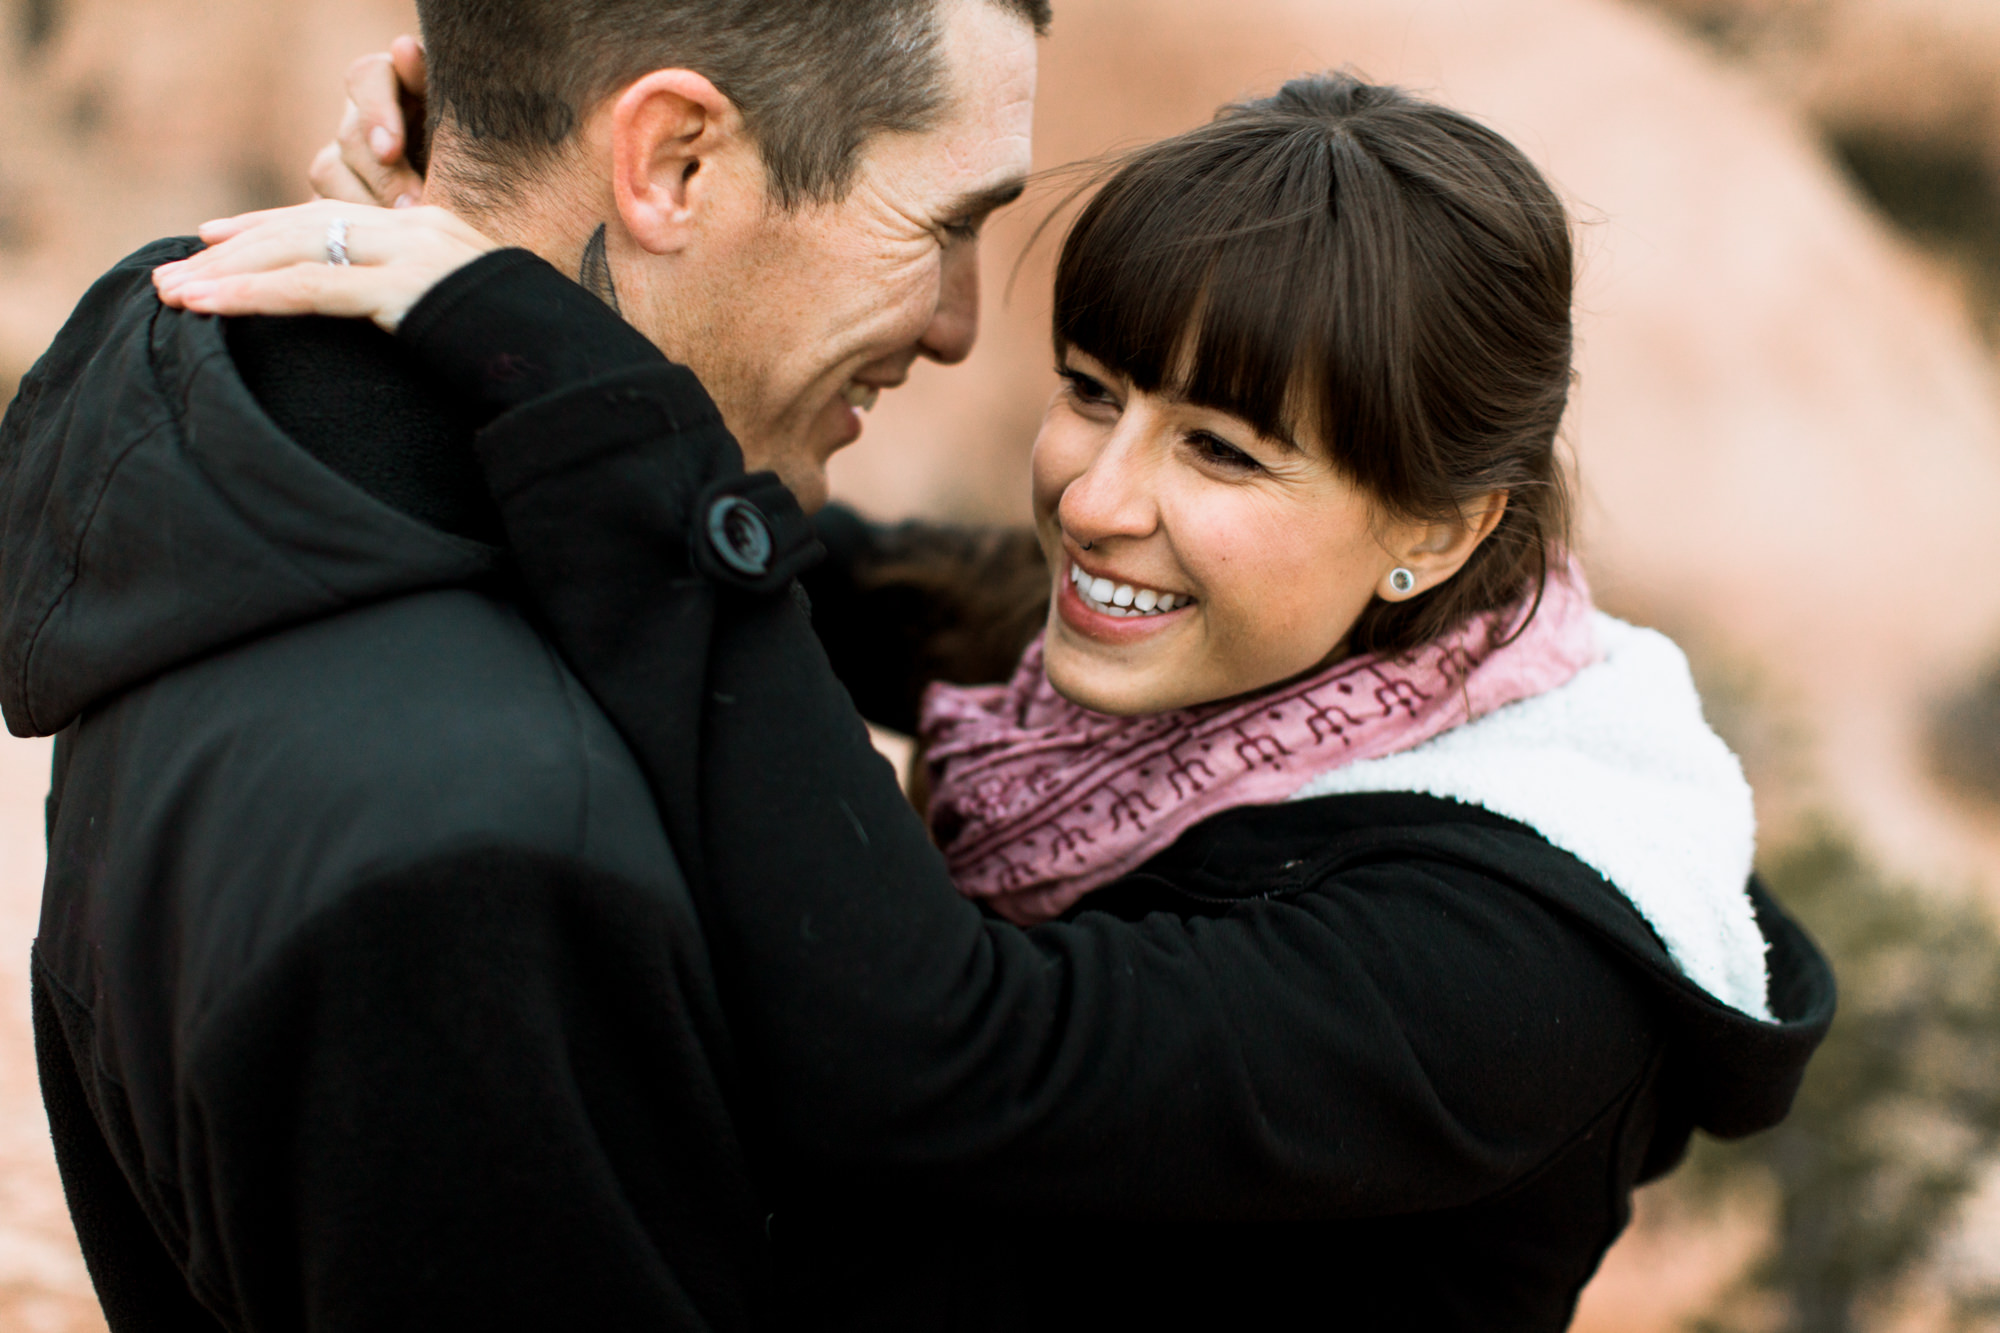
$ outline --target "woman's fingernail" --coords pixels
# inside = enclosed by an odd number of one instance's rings
[[[186,303],[194,303],[206,300],[216,292],[219,283],[212,280],[197,280],[182,284],[175,289],[173,294]]]
[[[395,138],[386,127],[376,126],[369,134],[370,145],[378,159],[386,160],[395,149]]]

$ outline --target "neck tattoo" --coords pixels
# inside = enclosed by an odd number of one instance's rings
[[[600,223],[584,249],[578,280],[583,287],[598,297],[615,312],[621,311],[607,256],[607,226]]]

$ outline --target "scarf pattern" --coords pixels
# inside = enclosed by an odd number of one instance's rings
[[[981,687],[931,686],[923,702],[921,728],[932,785],[930,826],[961,891],[1023,926],[1058,917],[1087,893],[1136,868],[1204,819],[1229,807],[1284,801],[1316,774],[1411,748],[1455,726],[1561,685],[1599,658],[1587,587],[1574,563],[1548,581],[1539,608],[1522,628],[1526,605],[1480,615],[1450,634],[1405,655],[1362,655],[1250,696],[1158,714],[1123,718],[1093,712],[1062,699],[1047,681],[1041,637],[1031,644],[1011,682]]]

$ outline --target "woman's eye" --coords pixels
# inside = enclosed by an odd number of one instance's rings
[[[1080,402],[1095,405],[1111,404],[1114,400],[1110,390],[1100,381],[1087,373],[1071,368],[1059,368],[1058,373],[1065,382],[1071,395]]]
[[[966,220],[942,224],[942,229],[951,242],[964,242],[977,240],[981,234],[982,220]]]
[[[1261,465],[1252,456],[1217,436],[1201,431],[1195,431],[1187,435],[1188,442],[1201,460],[1226,469],[1241,471],[1261,470]]]

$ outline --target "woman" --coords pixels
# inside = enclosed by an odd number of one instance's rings
[[[1048,627],[1008,686],[934,692],[926,706],[934,829],[955,883],[900,796],[784,589],[721,570],[729,514],[671,480],[728,463],[714,431],[632,435],[578,423],[574,385],[500,404],[461,371],[460,394],[494,417],[479,443],[527,589],[566,655],[637,751],[706,893],[702,911],[779,1157],[798,1183],[776,1224],[779,1264],[805,1321],[880,1326],[865,1297],[892,1270],[931,1285],[931,1327],[1128,1323],[1546,1329],[1567,1325],[1578,1293],[1628,1218],[1631,1189],[1677,1162],[1694,1128],[1741,1135],[1779,1120],[1832,1011],[1831,978],[1810,943],[1750,880],[1750,796],[1666,641],[1594,614],[1566,554],[1567,502],[1553,446],[1570,378],[1572,254],[1564,211],[1536,170],[1507,142],[1459,114],[1342,75],[1304,79],[1126,161],[1071,230],[1058,272],[1055,341],[1063,381],[1036,445],[1033,498],[1054,589]],[[373,265],[324,306],[374,316],[450,377],[463,339],[570,337],[567,328],[502,329],[523,285],[564,280],[431,215],[365,214]],[[257,274],[320,259],[326,205],[212,227],[213,251],[160,273],[167,301],[227,315],[294,308]],[[662,634],[702,638],[707,674],[678,685],[625,648]],[[782,807],[786,834],[753,844],[701,834]],[[616,322],[583,302],[565,320]]]

